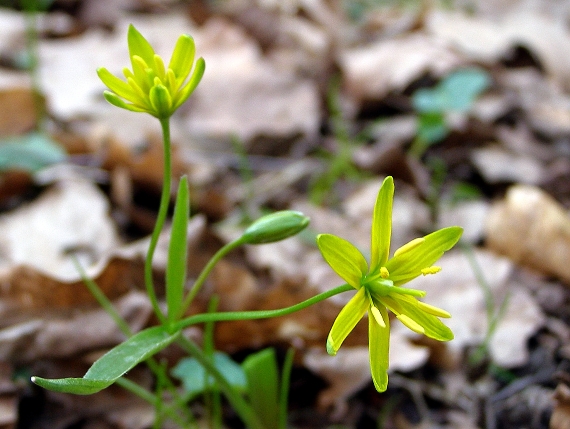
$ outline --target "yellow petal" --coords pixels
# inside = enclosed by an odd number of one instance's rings
[[[345,339],[352,330],[367,311],[369,306],[369,299],[364,288],[360,288],[355,295],[341,310],[334,323],[329,334],[326,345],[327,351],[330,355],[335,355]]]
[[[371,261],[370,265],[372,271],[380,266],[384,265],[388,259],[390,247],[392,222],[392,210],[394,190],[393,178],[389,175],[383,182],[378,194],[374,208],[371,233]]]
[[[388,381],[389,353],[389,321],[384,328],[378,324],[373,318],[369,318],[369,357],[371,374],[375,388],[379,392],[383,392],[387,389]],[[381,307],[380,310],[382,319],[388,321],[388,316],[385,308]]]

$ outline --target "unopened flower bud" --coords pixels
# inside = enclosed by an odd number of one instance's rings
[[[280,241],[297,234],[308,226],[310,219],[299,211],[285,210],[280,211],[261,217],[250,225],[245,231],[242,237],[243,243],[252,244],[260,244]]]

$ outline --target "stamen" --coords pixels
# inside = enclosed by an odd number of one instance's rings
[[[441,271],[441,267],[439,266],[430,266],[432,267],[428,267],[421,269],[421,273],[425,276],[426,275],[433,274],[437,273]]]
[[[386,328],[386,325],[380,312],[377,307],[371,304],[370,306],[370,310],[375,320],[382,328]]]
[[[394,256],[395,257],[396,257],[410,251],[411,250],[415,248],[421,244],[425,241],[425,238],[421,237],[412,240],[401,247],[395,251]]]
[[[417,301],[418,308],[419,308],[429,314],[439,317],[446,318],[450,318],[451,314],[444,310],[421,301]]]
[[[404,314],[400,314],[396,316],[404,325],[413,331],[420,334],[424,334],[425,333],[425,329],[420,325],[408,316]]]
[[[389,276],[389,272],[387,268],[385,267],[381,267],[380,270],[380,275],[383,279],[387,279]]]

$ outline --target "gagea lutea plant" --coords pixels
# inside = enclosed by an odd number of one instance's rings
[[[368,263],[363,255],[348,241],[330,234],[318,235],[317,244],[325,260],[346,283],[289,307],[272,310],[226,312],[213,311],[197,314],[188,314],[188,309],[216,263],[235,248],[244,245],[258,245],[286,239],[308,227],[309,219],[300,212],[288,210],[272,213],[253,222],[241,236],[222,247],[205,266],[189,288],[186,272],[187,254],[187,229],[189,214],[189,191],[186,177],[182,177],[179,182],[172,222],[165,279],[166,289],[165,297],[166,313],[162,309],[153,284],[152,260],[158,239],[166,221],[171,189],[170,118],[195,90],[206,70],[203,58],[195,59],[195,41],[188,35],[179,36],[168,66],[132,24],[127,32],[131,69],[123,69],[124,78],[116,77],[103,67],[96,71],[108,90],[103,95],[112,105],[132,111],[148,113],[159,120],[162,127],[164,147],[164,180],[157,220],[151,238],[145,262],[145,287],[160,324],[132,333],[107,299],[90,279],[84,279],[98,300],[121,327],[127,339],[99,358],[81,378],[48,379],[35,376],[31,380],[38,385],[54,391],[85,395],[92,394],[116,383],[152,404],[156,411],[154,427],[159,428],[167,418],[182,427],[195,427],[195,418],[186,404],[189,397],[152,356],[174,343],[181,348],[194,360],[187,367],[201,367],[211,380],[202,384],[204,389],[214,389],[223,394],[247,427],[253,429],[286,429],[287,380],[282,379],[278,391],[275,384],[279,382],[270,355],[265,353],[244,362],[242,378],[234,372],[239,365],[231,365],[233,374],[230,378],[224,364],[229,361],[209,347],[201,347],[182,333],[185,328],[199,324],[210,325],[219,321],[251,320],[283,316],[295,312],[340,293],[356,290],[356,294],[340,312],[333,325],[326,344],[327,351],[334,355],[352,329],[365,314],[369,312],[370,363],[372,378],[377,391],[385,391],[388,382],[389,310],[410,329],[441,341],[451,340],[454,334],[438,319],[451,316],[445,311],[420,301],[426,293],[402,286],[418,276],[437,273],[440,269],[433,264],[458,241],[462,230],[458,227],[448,227],[412,241],[389,256],[394,185],[391,177],[386,178],[381,188],[374,208],[371,243],[371,259]],[[156,376],[156,390],[152,393],[126,377],[127,372],[144,360]],[[236,386],[235,378],[247,382]],[[265,370],[270,376],[259,376]]]

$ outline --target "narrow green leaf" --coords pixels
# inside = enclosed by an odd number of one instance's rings
[[[248,383],[248,396],[251,404],[254,410],[266,429],[278,429],[280,414],[279,416],[278,391],[279,379],[276,358],[274,349],[268,348],[247,357],[242,364]]]
[[[167,318],[170,323],[175,322],[181,315],[181,310],[183,302],[183,294],[187,268],[187,233],[189,213],[189,191],[187,177],[183,176],[180,181],[173,216],[166,271],[166,286]]]
[[[324,258],[334,271],[345,281],[356,289],[360,288],[360,281],[367,271],[368,267],[366,260],[359,250],[356,247],[346,240],[331,234],[321,234],[317,236],[317,244]]]
[[[156,326],[141,331],[109,351],[95,362],[82,378],[46,379],[38,377],[32,377],[33,382],[47,389],[59,392],[83,395],[95,393],[109,386],[139,363],[145,360],[165,348],[176,339],[180,331],[170,334],[163,326]]]
[[[48,390],[61,393],[68,393],[80,395],[90,395],[98,392],[110,386],[115,381],[105,380],[92,380],[81,378],[48,379],[35,376],[30,379],[33,383]]]
[[[384,265],[388,259],[389,255],[391,238],[392,216],[392,210],[394,191],[394,184],[392,176],[387,176],[383,182],[378,194],[374,208],[371,233],[371,259],[370,268],[372,272]]]

